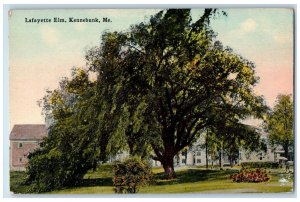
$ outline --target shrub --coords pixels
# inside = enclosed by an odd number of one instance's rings
[[[26,173],[27,177],[25,184],[30,185],[28,192],[33,193],[37,193],[46,192],[62,188],[63,187],[76,186],[81,185],[84,174],[93,167],[90,162],[86,160],[80,159],[80,155],[75,156],[77,157],[76,161],[69,158],[75,154],[66,154],[62,155],[62,153],[58,151],[51,150],[50,152],[39,149],[29,155],[29,161]]]
[[[138,192],[140,187],[143,186],[147,185],[150,181],[152,177],[150,165],[146,162],[136,158],[131,158],[133,159],[129,159],[124,162],[118,162],[114,164],[114,178],[113,176],[114,189],[115,193],[136,193]]]
[[[279,163],[277,162],[242,162],[241,165],[244,168],[279,168]]]
[[[94,169],[99,165],[98,162],[101,154],[95,145],[95,141],[96,136],[91,135],[89,128],[81,127],[75,120],[67,118],[69,119],[57,121],[53,126],[51,126],[48,132],[48,136],[42,141],[40,148],[29,154],[28,158],[29,160],[27,168],[27,178],[26,183],[31,185],[29,192],[34,193],[46,192],[67,187],[72,187],[82,185],[84,176],[90,169]]]
[[[235,182],[255,182],[253,183],[265,182],[269,180],[270,179],[267,174],[266,170],[261,169],[257,169],[253,171],[245,169],[243,169],[240,173],[236,174],[230,175],[230,179],[232,179],[234,183]]]

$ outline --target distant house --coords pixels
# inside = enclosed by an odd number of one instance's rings
[[[243,162],[277,162],[283,165],[287,159],[281,155],[285,152],[280,147],[272,148],[269,144],[266,152],[247,152],[241,148],[237,154],[238,158],[233,162],[233,165],[242,163]],[[180,153],[174,157],[174,166],[206,166],[206,154],[205,149],[203,146],[203,142],[199,140],[191,146],[185,151]],[[230,164],[229,156],[224,152],[221,161],[224,166],[229,166]],[[151,163],[154,167],[162,165],[159,161],[151,160]],[[219,159],[213,160],[213,165],[219,165]],[[208,163],[210,167],[212,163],[212,159],[208,156]],[[290,155],[292,156],[292,150]]]
[[[40,146],[39,145],[39,144],[43,138],[43,137],[47,136],[47,130],[45,125],[43,124],[24,124],[20,125],[14,125],[14,126],[10,134],[10,170],[12,170],[16,171],[25,170],[27,165],[28,161],[27,157],[29,153],[33,151]]]

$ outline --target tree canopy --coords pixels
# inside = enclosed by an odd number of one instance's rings
[[[291,156],[289,154],[289,149],[293,149],[294,142],[293,127],[293,103],[292,96],[290,95],[281,94],[277,96],[276,103],[273,109],[269,111],[268,115],[264,123],[264,128],[268,136],[268,138],[271,144],[275,146],[282,146],[285,152],[284,156],[290,160],[291,160]]]
[[[170,9],[161,11],[150,18],[150,22],[132,25],[128,32],[105,33],[100,47],[89,52],[87,58],[91,65],[91,69],[97,72],[101,81],[105,83],[104,87],[109,89],[109,98],[115,109],[119,110],[122,115],[127,114],[128,123],[133,124],[136,131],[143,130],[143,134],[151,137],[149,141],[155,154],[153,158],[161,162],[168,178],[174,177],[173,159],[176,154],[194,141],[204,128],[214,124],[215,120],[226,114],[230,115],[232,123],[237,123],[250,116],[261,118],[263,113],[266,109],[262,97],[254,94],[253,89],[259,78],[255,76],[255,64],[236,54],[229,48],[224,46],[215,39],[215,34],[209,25],[210,20],[216,13],[216,9],[206,9],[200,19],[192,21],[190,9]]]

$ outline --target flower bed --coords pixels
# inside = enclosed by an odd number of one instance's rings
[[[254,183],[264,182],[268,181],[270,179],[267,174],[266,171],[266,170],[261,169],[257,169],[253,171],[254,170],[243,169],[240,173],[236,174],[230,175],[230,179],[232,179],[234,183],[235,182],[256,182]]]

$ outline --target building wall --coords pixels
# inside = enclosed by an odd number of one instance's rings
[[[160,162],[152,159],[150,161],[151,166],[154,167],[158,167],[162,166]]]
[[[202,166],[206,165],[206,162],[205,149],[201,149],[197,146],[193,146],[195,147],[191,147],[188,151],[184,152],[182,152],[177,156],[175,156],[174,161],[174,165],[177,166],[183,166],[187,165],[188,166],[195,165]]]
[[[181,152],[174,157],[174,166],[206,166],[206,157],[205,148],[201,147],[201,142],[197,141],[194,145],[189,147],[186,151]],[[239,158],[232,163],[237,164],[244,162],[277,162],[278,157],[280,157],[280,153],[277,153],[269,147],[266,152],[253,152],[249,153],[242,149],[239,152]],[[115,156],[111,156],[108,162],[112,162],[116,160],[122,161],[129,156],[129,153],[125,151],[121,152]],[[222,165],[226,166],[230,166],[230,161],[228,156],[224,151],[222,154]],[[154,167],[161,166],[161,162],[150,159],[150,164]],[[219,159],[215,159],[213,162],[213,165],[219,165]],[[212,164],[212,161],[210,157],[208,159],[208,164],[209,168]]]
[[[196,154],[196,162],[195,160],[196,165],[202,165],[202,166],[206,165],[206,155],[205,150],[201,150],[203,151],[197,151]]]
[[[205,148],[202,148],[198,146],[200,145],[195,145],[191,147],[185,152],[181,152],[177,155],[174,158],[174,166],[206,166],[206,157]],[[254,152],[248,153],[245,151],[241,149],[239,153],[239,159],[233,162],[238,164],[244,162],[277,162],[278,157],[280,157],[280,153],[275,153],[272,149],[268,148],[269,149],[265,152]],[[115,160],[119,160],[121,161],[129,156],[128,152],[119,152],[121,153],[116,156],[112,158],[111,158],[109,162],[113,162]],[[222,163],[225,167],[230,165],[230,161],[227,154],[224,152],[222,156]],[[156,167],[161,166],[161,162],[157,161],[151,159],[150,162],[153,167]],[[215,159],[213,163],[213,165],[219,165],[219,160]],[[212,161],[209,156],[208,161],[208,165],[210,166],[212,165]]]
[[[241,149],[240,154],[239,163],[244,162],[276,162],[276,158],[277,158],[281,155],[277,153],[276,153],[269,148],[266,152],[254,152],[248,153],[242,150]]]
[[[10,149],[11,155],[10,153],[11,158],[10,165],[10,169],[16,171],[16,170],[20,171],[21,170],[25,170],[28,163],[28,161],[27,157],[29,153],[33,151],[37,148],[39,147],[39,145],[38,141],[11,141],[10,144]]]

